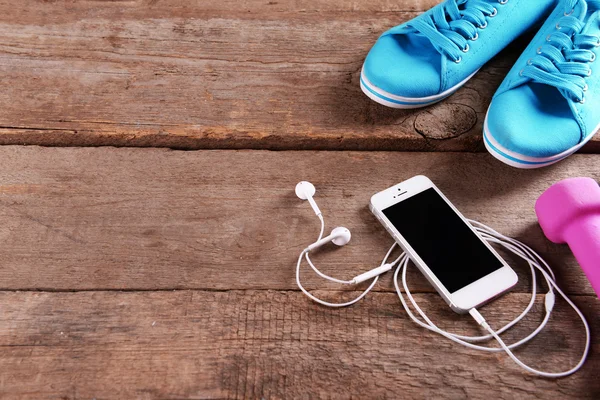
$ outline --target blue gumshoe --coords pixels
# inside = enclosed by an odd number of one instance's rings
[[[505,163],[518,168],[538,168],[558,162],[576,151],[592,138],[600,127],[600,63],[595,62],[600,55],[600,0],[561,0],[539,32],[511,70],[493,98],[484,122],[484,143],[492,155]]]
[[[558,0],[447,0],[415,18],[384,33],[371,49],[363,65],[360,82],[363,92],[377,103],[396,108],[416,108],[433,104],[452,94],[465,83],[488,61],[522,33],[540,23],[549,15]]]

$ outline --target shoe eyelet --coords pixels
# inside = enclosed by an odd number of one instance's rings
[[[589,62],[594,62],[596,59],[597,58],[595,53],[592,53],[592,56]]]
[[[585,101],[585,97],[582,97],[582,99],[578,101],[577,102],[577,103],[582,104],[584,104],[586,100]]]
[[[600,47],[600,37],[597,37],[597,41],[595,45],[593,46],[597,47]]]
[[[468,40],[475,41],[479,38],[479,34],[477,32],[474,34],[476,35],[471,38]]]
[[[589,69],[587,75],[587,77],[590,77],[592,75],[592,71],[593,70]]]
[[[478,28],[482,30],[486,28],[487,28],[488,25],[487,20],[483,25],[479,25]]]
[[[551,40],[551,35],[547,35],[546,38],[546,42],[550,42]]]
[[[524,69],[521,69],[519,73],[519,76],[522,77],[523,77],[523,75]]]
[[[489,17],[493,18],[494,17],[497,15],[498,11],[494,6],[493,12],[490,15],[489,13]]]
[[[564,16],[569,16],[573,14],[574,10],[574,8],[569,12],[564,12]]]
[[[462,61],[462,57],[458,57],[457,59],[453,60],[456,64],[460,63]]]
[[[503,5],[507,4],[509,0],[498,0],[498,3],[502,5]]]
[[[537,48],[536,52],[538,55],[543,53],[541,51],[542,49],[542,47],[541,46]]]
[[[461,49],[463,51],[461,52],[467,53],[470,49],[470,48],[469,44],[466,44],[465,48]]]
[[[532,59],[530,59],[527,61],[527,65],[532,65]]]
[[[561,27],[559,23],[558,22],[555,26],[555,27],[557,30],[561,30]]]
[[[589,88],[588,85],[589,84],[585,84],[584,88],[583,86],[583,91],[586,92],[587,92]]]

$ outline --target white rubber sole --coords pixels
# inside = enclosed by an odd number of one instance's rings
[[[412,109],[424,107],[434,104],[450,96],[460,88],[478,72],[476,71],[458,84],[447,90],[439,94],[427,97],[415,98],[405,97],[392,94],[381,89],[372,84],[365,75],[364,70],[361,71],[360,86],[363,92],[371,99],[378,103],[388,107],[400,109]]]
[[[485,147],[492,156],[504,163],[513,167],[524,169],[533,169],[540,168],[554,164],[566,158],[584,146],[600,129],[600,125],[580,143],[556,155],[548,157],[536,157],[526,156],[507,149],[500,145],[489,130],[488,123],[488,118],[489,108],[485,118],[483,133]]]

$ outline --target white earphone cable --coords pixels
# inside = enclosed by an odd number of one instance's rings
[[[354,304],[362,299],[375,285],[379,278],[379,276],[375,276],[369,286],[356,298],[350,301],[342,303],[333,303],[322,300],[316,297],[303,287],[300,280],[300,268],[303,256],[305,256],[308,263],[317,275],[327,280],[342,284],[354,284],[354,281],[346,281],[337,279],[329,276],[323,273],[316,268],[310,259],[308,254],[311,251],[307,248],[301,252],[297,262],[296,275],[296,281],[297,285],[304,294],[314,301],[318,303],[326,306],[339,308],[340,307],[345,307]],[[320,233],[317,241],[321,240],[324,234],[325,224],[322,215],[318,215],[321,225]],[[393,249],[393,248],[385,255],[385,260],[388,259]],[[399,257],[397,260],[392,263],[391,267],[395,266],[400,259]],[[381,263],[382,267],[385,263]]]
[[[496,331],[492,329],[477,309],[471,309],[469,313],[477,323],[487,330],[488,334],[480,336],[473,336],[461,335],[445,331],[434,324],[419,306],[408,288],[406,274],[410,259],[406,253],[402,252],[396,260],[388,264],[387,261],[396,247],[396,242],[392,245],[381,262],[380,267],[358,276],[351,280],[343,280],[335,278],[321,272],[314,264],[309,256],[311,250],[323,244],[312,245],[304,249],[299,255],[296,268],[296,282],[301,291],[313,301],[328,307],[345,307],[356,303],[366,296],[370,292],[377,282],[380,274],[389,270],[398,265],[394,273],[394,285],[398,296],[409,317],[416,323],[424,328],[437,333],[455,342],[472,349],[489,352],[506,352],[511,359],[518,365],[529,372],[540,376],[554,378],[563,377],[572,374],[581,368],[587,357],[590,346],[590,328],[585,318],[577,307],[556,284],[554,273],[547,263],[531,248],[519,241],[508,237],[481,223],[473,220],[467,220],[486,241],[499,245],[523,259],[529,266],[531,274],[532,288],[531,299],[520,315]],[[512,350],[533,339],[548,323],[555,303],[555,289],[578,315],[584,325],[586,337],[586,343],[582,356],[577,364],[571,369],[561,372],[550,372],[540,371],[526,365],[515,356]],[[357,297],[347,302],[339,303],[333,303],[317,298],[302,286],[300,279],[300,269],[303,256],[316,274],[324,279],[340,284],[349,285],[373,279],[369,286]],[[536,270],[540,271],[548,287],[548,291],[545,295],[545,315],[537,328],[524,338],[508,346],[499,335],[511,328],[525,317],[536,302],[537,286]],[[412,311],[405,299],[399,285],[399,275],[402,271],[402,286],[412,306],[423,320],[419,319]],[[493,339],[497,341],[501,347],[490,347],[478,345],[471,342],[489,341]],[[325,223],[320,210],[317,215],[321,223],[320,232],[316,244],[323,238]]]
[[[523,339],[511,345],[506,345],[499,335],[508,329],[521,319],[530,309],[531,303],[520,316],[499,330],[495,332],[476,309],[469,310],[470,315],[489,332],[489,335],[478,337],[472,337],[453,334],[443,330],[434,324],[425,314],[417,304],[408,287],[406,280],[406,274],[409,258],[405,253],[401,254],[403,258],[394,274],[394,284],[400,300],[410,318],[419,325],[467,347],[478,350],[492,352],[506,352],[515,363],[529,372],[543,377],[556,378],[567,376],[574,373],[582,367],[588,355],[590,344],[590,331],[587,321],[581,312],[556,284],[553,273],[546,262],[534,251],[524,244],[514,239],[506,237],[485,225],[475,221],[470,221],[486,240],[499,244],[528,262],[532,271],[532,282],[535,282],[535,268],[539,270],[545,278],[550,290],[546,295],[545,305],[546,311],[544,318],[540,324],[533,332]],[[517,358],[511,350],[525,343],[534,337],[544,328],[550,317],[554,304],[554,293],[555,289],[575,311],[581,320],[584,326],[586,337],[585,347],[582,356],[577,364],[567,371],[554,373],[542,371],[529,367]],[[412,313],[401,292],[398,283],[398,276],[401,269],[403,287],[407,296],[418,313],[427,323],[422,322]],[[493,348],[475,345],[467,341],[477,341],[484,337],[488,339],[494,338],[500,344],[501,348]],[[535,283],[532,290],[535,291]],[[393,244],[392,249],[397,245]]]

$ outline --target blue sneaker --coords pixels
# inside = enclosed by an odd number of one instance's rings
[[[493,98],[484,123],[484,139],[486,147],[492,155],[505,163],[518,168],[536,168],[546,166],[562,160],[582,147],[600,129],[600,65],[594,61],[600,56],[600,0],[560,0],[558,6],[512,69]]]
[[[449,96],[463,85],[488,61],[517,37],[547,17],[556,4],[556,0],[447,0],[417,17],[384,33],[371,49],[363,65],[360,83],[364,93],[378,103],[395,108],[416,108],[431,105]]]

